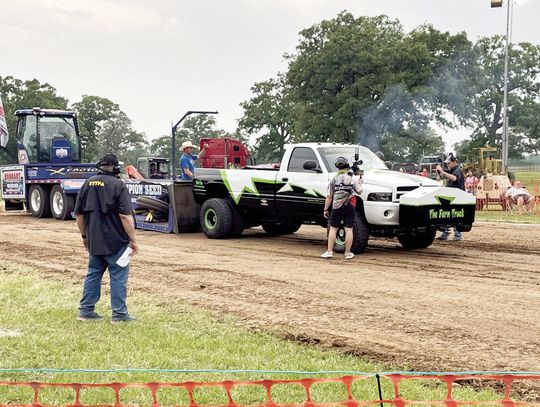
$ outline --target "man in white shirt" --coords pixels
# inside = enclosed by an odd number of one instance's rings
[[[508,189],[505,195],[509,200],[511,204],[516,205],[519,213],[523,214],[525,209],[532,211],[534,207],[535,203],[535,197],[530,194],[527,189],[523,187],[521,181],[515,181],[514,186]]]

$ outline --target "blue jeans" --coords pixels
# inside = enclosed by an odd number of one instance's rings
[[[445,227],[441,235],[442,238],[448,238],[448,237],[450,233],[450,228],[446,227]],[[462,237],[461,232],[457,230],[458,229],[454,227],[454,238],[457,239],[461,239]]]
[[[110,289],[112,314],[113,318],[119,318],[128,315],[126,300],[127,296],[127,284],[129,269],[129,265],[125,267],[118,266],[116,262],[125,249],[123,247],[118,253],[110,255],[89,255],[88,271],[84,281],[83,294],[79,308],[80,312],[80,316],[86,316],[94,312],[96,303],[99,301],[101,294],[101,283],[104,272],[108,267],[110,278]]]

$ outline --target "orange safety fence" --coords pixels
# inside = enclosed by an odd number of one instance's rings
[[[526,384],[536,389],[540,388],[540,374],[419,374],[386,373],[382,374],[353,375],[331,378],[311,378],[272,380],[241,381],[201,382],[188,381],[175,383],[161,382],[137,383],[56,383],[34,382],[0,382],[0,403],[0,407],[47,407],[58,404],[48,404],[40,400],[41,392],[49,388],[60,388],[71,391],[73,396],[71,402],[59,404],[64,407],[124,407],[136,405],[147,405],[151,407],[178,405],[190,407],[210,406],[231,407],[353,407],[376,405],[392,405],[397,407],[412,406],[444,406],[448,407],[467,406],[540,406],[540,394],[531,397],[529,392],[515,391],[522,384]],[[464,399],[459,390],[465,382],[489,382],[498,390],[497,397],[489,400],[475,401]],[[413,380],[427,381],[428,387],[433,387],[434,382],[438,382],[442,387],[441,398],[436,400],[422,400],[408,399],[406,392],[407,382]],[[96,388],[105,388],[113,391],[114,400],[109,403],[84,404],[80,397],[83,390]],[[334,383],[344,388],[343,399],[334,401],[319,400],[313,395],[321,390],[314,391],[315,386]],[[275,387],[284,385],[293,385],[301,389],[302,400],[290,401],[278,400],[274,394]],[[6,388],[30,388],[33,395],[25,403],[19,403],[15,400],[4,400],[1,389]],[[224,403],[204,403],[197,399],[196,392],[203,388],[216,388],[225,394]],[[130,400],[124,400],[121,390],[134,388],[146,390],[151,396],[147,404],[130,404]],[[247,386],[260,388],[261,394],[260,400],[244,403],[236,398],[233,390]],[[160,391],[165,389],[181,390],[187,394],[186,403],[161,404]],[[356,384],[367,385],[367,380],[372,391],[367,393],[375,396],[370,399],[361,399],[353,389]]]

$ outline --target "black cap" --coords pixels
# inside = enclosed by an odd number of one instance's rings
[[[99,166],[115,166],[119,165],[119,161],[116,155],[112,153],[107,153],[98,163]]]

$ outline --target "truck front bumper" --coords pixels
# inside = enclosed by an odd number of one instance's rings
[[[403,195],[400,199],[399,212],[399,224],[400,228],[413,229],[432,227],[441,227],[454,226],[464,231],[469,231],[474,221],[475,213],[476,198],[471,194],[456,188],[440,187],[421,187]]]

